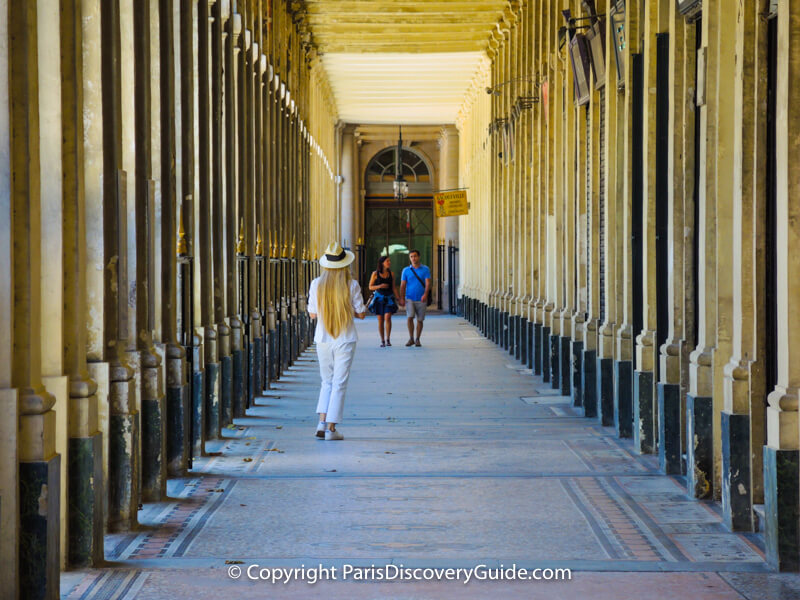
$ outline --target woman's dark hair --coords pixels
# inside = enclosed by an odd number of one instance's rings
[[[385,255],[378,258],[377,267],[376,271],[379,275],[382,271],[384,262],[389,259],[389,255]]]

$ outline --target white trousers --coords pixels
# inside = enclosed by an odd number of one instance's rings
[[[340,423],[342,419],[342,414],[345,394],[350,373],[350,369],[355,352],[356,342],[350,342],[342,344],[317,343],[316,347],[321,377],[321,386],[316,413],[326,413],[326,423]]]

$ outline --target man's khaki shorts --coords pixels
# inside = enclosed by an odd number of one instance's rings
[[[422,301],[416,301],[406,300],[406,311],[408,319],[412,319],[416,316],[417,320],[421,322],[424,321],[426,311],[427,307],[426,303]]]

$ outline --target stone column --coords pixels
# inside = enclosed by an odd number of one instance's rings
[[[62,124],[63,214],[64,355],[65,369],[69,377],[67,476],[65,483],[69,500],[68,509],[67,563],[74,568],[98,564],[103,560],[104,484],[102,457],[102,435],[98,429],[97,385],[88,374],[86,357],[87,337],[86,319],[87,309],[87,279],[86,220],[84,146],[83,57],[82,7],[80,0],[73,0],[61,4],[61,47],[60,51]]]
[[[179,203],[178,168],[183,172],[182,147],[183,127],[181,73],[182,58],[180,29],[181,25],[181,0],[169,0],[160,5],[159,15],[160,65],[160,122],[161,208],[159,253],[161,268],[161,343],[165,349],[166,363],[166,447],[165,462],[169,476],[182,476],[188,467],[189,449],[189,402],[185,363],[186,352],[177,337],[177,219]]]
[[[354,177],[353,162],[355,143],[352,127],[347,126],[342,130],[341,161],[341,173],[343,180],[341,187],[341,226],[340,243],[344,244],[344,239],[352,244],[356,237],[354,224],[355,210],[355,200],[358,187],[358,180]]]
[[[19,391],[18,451],[19,465],[19,595],[26,598],[58,598],[59,583],[60,487],[60,457],[55,451],[56,423],[53,408],[56,399],[42,385],[41,286],[42,261],[41,250],[41,227],[38,35],[37,2],[31,2],[8,12],[8,44],[9,65],[10,171],[13,175],[10,188],[13,295],[12,327],[11,386]]]
[[[693,289],[692,241],[694,209],[694,114],[696,109],[694,96],[695,74],[694,64],[696,60],[694,26],[687,26],[682,15],[672,5],[669,17],[669,113],[667,163],[666,215],[667,223],[667,298],[663,299],[657,296],[655,302],[667,302],[668,324],[667,338],[659,349],[659,363],[657,389],[658,410],[657,424],[665,430],[662,436],[665,456],[678,454],[678,469],[681,469],[681,455],[686,446],[685,427],[685,374],[687,367],[687,340],[692,333],[687,331],[691,318],[685,313],[691,302],[687,300]],[[645,394],[651,390],[647,372],[638,366],[634,382],[634,406],[653,406]],[[644,355],[637,359],[638,365],[645,363]]]
[[[131,25],[132,10],[125,0],[115,0],[102,5],[102,61],[104,93],[103,100],[103,120],[105,133],[103,177],[103,251],[105,311],[105,349],[110,368],[109,400],[108,509],[108,530],[116,531],[129,529],[136,526],[139,501],[139,412],[136,405],[136,380],[128,359],[136,353],[129,350],[128,260],[129,256],[128,235],[128,172],[123,169],[123,136],[122,65],[122,24]],[[132,31],[125,36],[131,42]]]
[[[13,386],[13,347],[14,283],[11,269],[5,268],[0,271],[0,410],[4,416],[0,423],[0,513],[0,529],[4,533],[0,538],[0,589],[17,590],[19,586],[18,556],[19,511],[18,447],[17,438],[18,416],[18,391]],[[9,110],[0,111],[0,255],[12,257],[14,240],[11,226],[14,207],[11,198],[11,139]],[[9,19],[0,19],[0,80],[9,82]],[[10,107],[9,97],[11,90],[8,85],[0,85],[0,106]],[[4,16],[9,14],[8,0],[0,0],[0,10]]]
[[[800,312],[797,273],[800,268],[800,219],[797,200],[800,191],[796,156],[800,156],[800,105],[796,97],[796,85],[800,76],[800,2],[790,0],[778,4],[778,46],[776,115],[777,199],[776,213],[777,311],[778,326],[777,357],[778,363],[777,384],[768,396],[767,419],[767,443],[764,450],[765,538],[767,559],[771,566],[779,570],[796,571],[800,566],[800,533],[798,529],[798,473],[800,432],[798,428],[798,391],[800,384],[800,325],[796,315]]]
[[[715,415],[721,404],[721,395],[714,399],[713,351],[716,340],[717,304],[716,276],[717,220],[715,199],[717,191],[715,142],[717,138],[717,122],[718,106],[716,73],[719,67],[719,22],[718,15],[720,0],[710,0],[705,10],[710,17],[702,20],[702,44],[701,53],[705,62],[705,71],[698,74],[698,84],[705,88],[698,91],[700,139],[700,153],[697,164],[700,174],[698,221],[695,226],[699,229],[699,269],[697,287],[699,313],[698,318],[698,344],[690,355],[690,388],[687,397],[687,439],[694,441],[687,446],[687,482],[690,494],[701,499],[715,494],[715,480],[720,468],[716,464],[713,433],[718,427]]]
[[[440,176],[439,183],[440,189],[454,189],[459,187],[458,172],[459,151],[458,142],[458,132],[453,126],[443,127],[440,160]],[[452,216],[441,218],[444,222],[442,235],[447,242],[453,242],[457,247],[459,239],[459,217]],[[443,288],[444,298],[448,300],[450,287],[457,284],[454,273],[446,272],[445,282]],[[443,300],[443,306],[446,311],[451,308],[447,302]]]
[[[724,369],[724,404],[721,416],[722,451],[722,486],[721,490],[723,513],[728,527],[734,530],[752,531],[754,526],[752,506],[756,478],[762,480],[760,453],[752,451],[764,446],[764,419],[763,400],[765,393],[764,360],[755,343],[757,272],[754,258],[760,254],[758,236],[763,237],[762,218],[766,216],[764,198],[766,194],[764,163],[755,157],[762,153],[756,136],[766,132],[765,110],[757,105],[757,100],[765,100],[766,95],[757,76],[757,68],[761,67],[766,76],[765,53],[758,51],[766,39],[767,25],[762,23],[755,6],[739,13],[735,21],[726,14],[722,15],[724,31],[735,29],[736,66],[734,80],[734,130],[732,186],[732,231],[731,240],[733,265],[731,286],[732,294],[732,354]]]

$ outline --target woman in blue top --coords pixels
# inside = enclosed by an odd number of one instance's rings
[[[378,329],[381,340],[380,347],[391,346],[390,336],[392,327],[391,322],[391,317],[398,309],[397,301],[398,293],[391,269],[391,262],[389,256],[381,256],[378,261],[377,269],[372,273],[369,284],[369,289],[374,292],[374,297],[369,307],[370,311],[378,317]]]

